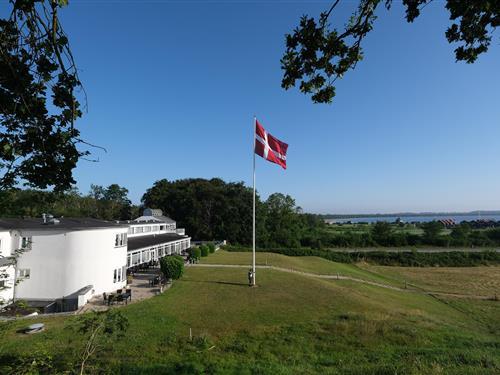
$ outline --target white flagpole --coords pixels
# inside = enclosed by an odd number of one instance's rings
[[[256,179],[255,168],[255,145],[256,139],[255,141],[256,133],[256,118],[254,115],[253,134],[253,151],[252,149],[253,155],[253,243],[252,266],[252,272],[253,276],[252,281],[252,285],[255,286],[256,284],[256,188],[255,183]]]

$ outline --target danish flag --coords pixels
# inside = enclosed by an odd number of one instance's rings
[[[274,137],[265,130],[259,122],[255,119],[255,153],[260,156],[269,161],[275,163],[279,165],[284,169],[286,169],[286,156],[288,145]]]

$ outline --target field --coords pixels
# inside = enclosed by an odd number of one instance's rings
[[[497,294],[500,299],[500,267],[424,267],[420,268],[380,266],[365,264],[358,264],[358,267],[371,272],[383,274],[393,279],[410,283],[429,291],[437,291],[493,297]]]
[[[362,224],[358,223],[356,224],[330,224],[326,226],[327,230],[333,234],[338,233],[352,232],[359,233],[369,233],[371,230],[373,225],[367,224]],[[392,230],[396,233],[407,233],[419,235],[423,235],[423,229],[419,228],[412,224],[406,224],[402,226],[391,224]],[[442,232],[448,234],[452,231],[445,229]]]
[[[324,279],[270,269],[258,269],[258,288],[247,287],[247,268],[188,267],[184,276],[162,295],[120,309],[129,319],[130,325],[125,338],[108,344],[93,359],[89,372],[130,373],[193,373],[278,374],[301,373],[350,374],[473,374],[500,373],[500,303],[496,301],[432,296],[421,293],[393,290],[346,280]],[[74,367],[83,344],[78,335],[70,328],[76,317],[38,318],[48,325],[45,332],[30,336],[19,335],[16,330],[28,323],[20,321],[2,326],[0,348],[0,373],[16,373],[35,355],[47,357],[56,371]],[[417,275],[411,281],[422,286],[453,288],[473,275],[479,277],[486,268],[490,278],[498,281],[499,268],[477,267],[473,273],[456,273],[448,284],[438,280],[450,278],[448,274],[437,273],[430,278],[428,269],[419,280],[418,269],[345,265],[311,257],[296,258],[259,253],[258,263],[322,274],[350,273],[358,278],[399,283],[414,271]],[[206,264],[249,264],[250,254],[217,252],[202,261]],[[469,293],[483,292],[478,283],[469,285]],[[189,340],[190,327],[195,338]],[[5,366],[12,363],[10,370]]]

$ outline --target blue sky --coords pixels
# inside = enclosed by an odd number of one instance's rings
[[[316,15],[330,5],[329,1],[119,1],[73,0],[62,16],[88,96],[89,111],[78,123],[84,139],[107,148],[108,152],[94,151],[99,163],[80,162],[75,172],[79,190],[87,192],[91,183],[103,185],[117,183],[129,189],[131,199],[137,203],[144,192],[155,180],[194,177],[220,177],[229,181],[244,181],[250,185],[252,174],[252,117],[254,113],[271,133],[289,144],[287,171],[261,159],[257,161],[257,189],[265,197],[276,191],[291,194],[305,211],[323,213],[359,213],[413,211],[463,211],[477,209],[500,209],[500,122],[499,75],[500,49],[497,35],[488,53],[473,65],[454,62],[453,48],[443,35],[449,22],[442,2],[431,3],[414,24],[405,23],[403,8],[396,3],[390,13],[382,9],[373,31],[364,41],[365,59],[338,84],[333,105],[317,105],[296,90],[281,90],[280,58],[284,50],[284,34],[296,26],[302,13]],[[347,2],[334,16],[333,23],[343,25],[354,2]]]

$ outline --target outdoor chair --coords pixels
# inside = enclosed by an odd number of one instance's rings
[[[122,293],[122,289],[117,289],[117,292],[115,293],[120,294]]]
[[[121,294],[118,294],[116,300],[119,304],[121,302],[123,303],[124,301],[126,305],[127,303],[127,298],[123,297],[125,296]]]
[[[102,295],[103,295],[103,300],[105,304],[107,301],[107,297],[108,299],[107,293],[104,292]]]
[[[132,289],[128,288],[126,289],[126,293],[125,293],[128,297],[131,302],[132,296]]]
[[[109,294],[111,295],[108,295],[108,306],[113,304],[115,301],[115,296],[113,294]]]

